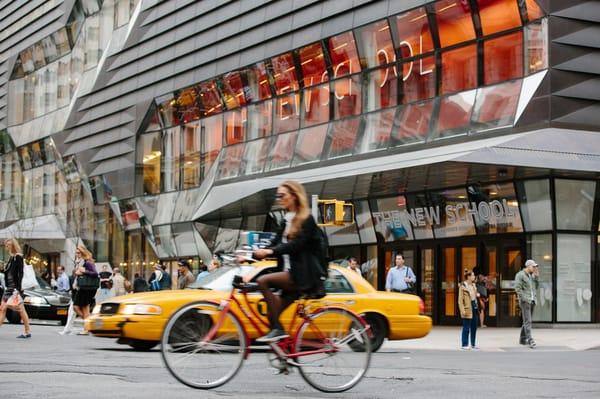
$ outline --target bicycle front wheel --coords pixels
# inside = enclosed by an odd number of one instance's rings
[[[184,306],[171,316],[164,330],[161,340],[161,351],[163,360],[170,373],[178,380],[184,384],[194,388],[203,389],[215,388],[226,383],[238,372],[244,359],[246,348],[246,338],[245,333],[237,318],[230,313],[223,313],[216,304],[209,302],[196,302]]]
[[[340,392],[348,390],[354,386],[362,379],[369,367],[371,356],[371,342],[369,338],[368,329],[354,314],[344,309],[336,308],[329,308],[311,315],[309,320],[303,322],[299,328],[296,340],[296,355],[294,359],[299,366],[300,373],[307,383],[319,390],[325,392]],[[359,345],[364,349],[358,353],[352,349]]]

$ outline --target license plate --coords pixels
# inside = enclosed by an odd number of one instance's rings
[[[103,328],[102,327],[103,323],[102,319],[100,319],[98,318],[94,320],[94,328],[97,329]]]
[[[57,311],[57,315],[67,315],[68,311],[67,309],[58,309]]]

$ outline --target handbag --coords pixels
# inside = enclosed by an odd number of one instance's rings
[[[416,292],[416,290],[415,283],[411,282],[406,282],[407,287],[408,288],[404,291],[411,294],[415,294]],[[406,277],[408,277],[408,272],[409,268],[407,266],[406,268]]]
[[[77,278],[77,284],[80,290],[81,289],[94,289],[94,290],[98,288],[100,284],[100,279],[98,276],[94,277],[86,274],[83,274]]]
[[[24,263],[23,274],[21,286],[23,290],[27,289],[38,288],[40,287],[38,282],[36,278],[35,272],[32,265]]]

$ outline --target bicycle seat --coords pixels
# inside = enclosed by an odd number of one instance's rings
[[[232,285],[234,287],[241,290],[242,291],[247,293],[250,292],[255,292],[259,290],[260,290],[260,288],[258,284],[254,282],[244,282],[242,276],[236,275],[233,280]]]

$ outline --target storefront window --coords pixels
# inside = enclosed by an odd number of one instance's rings
[[[366,122],[364,133],[361,141],[357,149],[357,153],[366,153],[387,148],[389,146],[391,134],[394,124],[396,109],[390,109],[379,112],[367,114],[365,118]]]
[[[269,147],[270,149],[271,138],[261,139],[247,142],[241,168],[241,175],[250,175],[262,172],[268,155]]]
[[[275,105],[274,134],[276,134],[292,130],[297,130],[299,126],[300,96],[299,92],[294,94],[288,95],[281,97],[275,99]]]
[[[408,58],[431,52],[434,48],[427,15],[425,8],[421,7],[395,17],[395,29],[393,30],[395,42],[401,54],[401,58]]]
[[[476,45],[470,45],[442,53],[442,73],[441,94],[443,94],[470,89],[477,87],[477,49]]]
[[[366,112],[394,106],[397,105],[398,89],[397,66],[386,67],[375,70],[365,75],[365,85],[364,89],[366,92]]]
[[[396,60],[394,48],[389,27],[387,20],[382,20],[355,30],[358,47],[363,68],[372,68],[395,62]]]
[[[247,88],[245,95],[248,102],[255,102],[271,98],[271,87],[266,66],[264,62],[260,62],[244,70],[247,81]]]
[[[324,57],[323,50],[320,43],[315,43],[297,50],[297,52],[299,57],[303,79],[304,87],[308,87],[328,81],[328,74],[326,64]]]
[[[465,92],[459,93],[441,98],[437,129],[433,137],[440,138],[448,137],[468,132],[470,125],[471,114],[475,100],[476,91],[472,90]]]
[[[137,168],[139,173],[138,178],[141,177],[142,186],[141,191],[144,195],[149,194],[156,194],[160,192],[160,188],[161,176],[160,172],[161,158],[161,141],[160,132],[141,135],[138,140],[138,144],[137,155],[138,153]]]
[[[267,171],[289,167],[294,153],[297,132],[292,132],[290,133],[280,134],[274,138],[275,141],[272,149],[270,152],[270,160],[267,166]]]
[[[540,231],[552,229],[552,209],[550,195],[549,180],[529,180],[516,182],[517,193],[524,225],[526,231]]]
[[[65,106],[69,104],[70,100],[70,91],[69,87],[70,71],[70,55],[64,57],[58,61],[57,78],[57,107],[60,108]]]
[[[295,65],[292,53],[288,53],[271,58],[276,94],[279,95],[295,91],[299,89]]]
[[[548,68],[548,28],[547,19],[543,19],[539,21],[525,26],[525,67],[528,74],[531,74]]]
[[[330,117],[329,107],[330,99],[330,92],[329,83],[312,87],[304,90],[302,106],[303,106],[302,125],[304,127],[322,123],[329,121]]]
[[[201,111],[203,116],[207,116],[222,112],[222,107],[221,98],[219,93],[217,89],[216,81],[212,80],[198,84],[197,91],[199,93],[201,106]]]
[[[351,225],[345,226],[326,227],[325,231],[328,237],[328,241],[330,246],[354,245],[360,244],[359,236],[357,230],[356,224],[349,224]]]
[[[592,220],[596,187],[595,181],[588,181],[555,179],[556,209],[557,229],[572,230],[582,230],[589,231],[592,227]]]
[[[156,100],[158,104],[158,109],[161,120],[163,126],[168,127],[174,126],[180,124],[179,113],[177,107],[177,99],[175,99],[173,95],[166,95]]]
[[[517,2],[513,0],[477,0],[483,33],[485,35],[489,35],[498,32],[515,28],[521,25],[521,20]]]
[[[519,232],[523,231],[520,217],[518,204],[512,183],[501,183],[484,186],[476,185],[472,185],[468,187],[468,194],[470,202],[468,212],[474,215],[477,228],[479,234],[495,234],[502,233]]]
[[[469,211],[469,204],[466,189],[462,188],[434,192],[430,193],[431,205],[430,217],[434,220],[434,229],[436,238],[456,237],[475,234],[475,228],[473,219],[473,215]]]
[[[180,127],[173,127],[164,131],[162,140],[163,144],[162,151],[162,158],[163,162],[162,167],[162,175],[163,191],[165,192],[174,191],[179,189],[179,168],[181,152],[181,131]]]
[[[176,102],[177,110],[179,114],[177,118],[183,122],[181,123],[187,123],[193,120],[196,120],[200,118],[202,114],[198,105],[198,94],[195,87],[190,87],[192,88],[187,88],[180,91],[176,98]]]
[[[591,239],[589,235],[557,234],[557,260],[556,264],[557,270],[557,322],[571,322],[575,321],[586,322],[591,321],[592,296],[591,283]]]
[[[430,122],[435,100],[431,100],[421,103],[414,103],[403,106],[398,112],[398,121],[395,125],[391,135],[392,141],[392,146],[397,146],[410,144],[423,143],[426,139],[430,130]]]
[[[178,256],[192,256],[196,255],[198,251],[195,242],[194,234],[192,225],[187,223],[183,223],[181,224],[176,224],[172,225],[173,236],[177,250]]]
[[[440,0],[435,3],[434,6],[441,46],[446,47],[459,43],[475,39],[475,33],[469,3],[464,1],[448,0]]]
[[[356,225],[358,228],[361,244],[376,243],[377,241],[374,228],[368,201],[354,201],[355,211],[355,217]]]
[[[330,159],[352,155],[355,147],[359,128],[361,125],[361,119],[360,118],[345,119],[340,121],[332,122],[330,134],[331,140],[331,146],[330,146],[327,158]]]
[[[248,118],[247,125],[247,139],[250,140],[270,135],[272,131],[272,124],[273,116],[272,101],[268,100],[257,104],[251,105],[247,107]]]
[[[517,107],[522,82],[518,80],[493,86],[485,87],[478,89],[473,113],[471,121],[473,126],[473,130],[479,131],[512,125]]]
[[[437,210],[429,206],[426,194],[422,193],[417,194],[409,194],[406,196],[410,209],[409,216],[413,229],[415,239],[425,239],[434,238],[433,233],[433,225],[438,222],[437,214]]]
[[[244,152],[244,143],[233,145],[225,148],[223,154],[221,164],[218,171],[218,178],[221,179],[237,177],[240,172],[240,167],[242,159]]]
[[[243,76],[240,72],[232,72],[224,75],[221,80],[222,84],[222,91],[225,104],[227,109],[233,109],[248,104],[245,95],[245,86]]]
[[[484,41],[484,84],[487,85],[499,82],[518,78],[523,76],[523,33],[520,31],[511,34]]]
[[[8,82],[9,93],[8,100],[9,104],[8,111],[8,122],[9,126],[23,123],[24,91],[24,85],[25,79],[17,79]]]
[[[333,78],[336,78],[350,74],[360,72],[360,64],[353,35],[351,31],[332,37],[327,41],[329,53],[331,59],[333,72]]]
[[[202,158],[202,166],[203,176],[206,177],[215,160],[217,159],[219,152],[223,145],[223,115],[217,115],[212,117],[202,120],[203,127],[202,136],[203,153]]]
[[[201,143],[201,124],[199,120],[188,124],[183,127],[183,145],[184,149],[183,162],[183,184],[182,188],[185,190],[200,185],[201,177],[200,165]]]
[[[246,131],[247,125],[247,108],[245,107],[237,110],[230,111],[224,114],[225,125],[226,143],[229,145],[239,143],[245,140]]]
[[[333,98],[334,104],[334,119],[339,119],[349,116],[358,115],[362,112],[361,82],[360,75],[355,75],[348,78],[339,79],[333,82],[333,88],[334,94]]]
[[[295,166],[318,161],[321,159],[323,148],[327,135],[328,125],[324,124],[312,128],[304,129],[299,132],[292,166]]]
[[[402,194],[395,197],[379,199],[370,201],[371,209],[375,232],[379,242],[389,242],[407,240],[411,240],[414,238],[408,214],[406,199]]]
[[[420,59],[406,62],[401,65],[403,79],[403,103],[408,103],[433,97],[436,95],[435,57],[426,57]]]
[[[536,261],[539,266],[539,288],[535,295],[537,299],[533,316],[533,321],[552,321],[552,304],[553,300],[552,281],[553,272],[552,269],[552,235],[548,234],[531,235],[527,239],[527,257]]]

